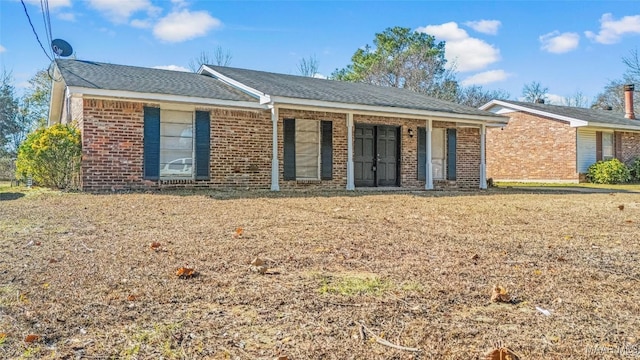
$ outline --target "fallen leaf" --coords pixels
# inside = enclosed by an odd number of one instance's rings
[[[176,276],[181,277],[188,278],[186,277],[191,277],[195,275],[195,270],[192,268],[184,267],[180,267],[176,272]]]
[[[620,211],[624,210],[624,204],[623,206],[622,204],[618,206],[618,208]]]
[[[158,250],[161,246],[161,243],[159,242],[153,242],[150,244],[150,248],[154,250]]]
[[[516,355],[514,351],[506,347],[502,347],[495,349],[491,350],[487,353],[486,358],[488,360],[518,360],[520,359],[518,355]]]
[[[40,338],[40,336],[34,334],[30,334],[26,336],[24,340],[27,343],[32,343],[38,341]]]
[[[277,360],[287,360],[289,359],[288,356],[284,356],[282,355],[278,357]]]
[[[242,237],[244,231],[242,227],[238,227],[237,229],[236,227],[235,233],[235,237],[237,238]]]
[[[37,246],[40,246],[42,244],[40,243],[42,242],[39,241],[35,242],[36,247]]]
[[[627,223],[633,223],[633,220],[628,219],[624,221]]]
[[[3,332],[4,333],[0,333],[0,341],[1,341],[7,337],[7,334]]]
[[[507,303],[511,302],[511,296],[508,294],[507,289],[499,285],[496,285],[493,290],[493,292],[491,296],[491,301],[494,302],[502,302]]]
[[[132,294],[130,294],[127,298],[128,301],[135,301],[137,300],[137,296]]]
[[[476,261],[481,257],[477,254],[474,254],[471,259],[474,261]]]
[[[49,261],[49,263],[57,263],[58,262],[55,258],[51,258]]]

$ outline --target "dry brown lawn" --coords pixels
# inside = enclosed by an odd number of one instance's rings
[[[219,192],[99,195],[32,191],[23,196],[6,192],[0,195],[0,358],[269,359],[480,359],[499,343],[519,354],[521,359],[612,359],[640,357],[640,194],[529,192],[496,189],[486,192],[349,193],[319,193]],[[512,301],[493,304],[490,298],[495,285],[505,287]],[[256,256],[266,262],[267,273],[252,272],[250,263]],[[194,268],[195,276],[177,277],[179,267]]]

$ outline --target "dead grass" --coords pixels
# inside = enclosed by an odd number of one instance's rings
[[[29,193],[0,202],[0,358],[58,358],[273,359],[285,354],[290,359],[479,359],[498,342],[528,359],[615,359],[640,355],[640,194],[533,193],[496,189],[483,193],[311,193],[223,192],[97,195],[49,192]],[[363,332],[361,324],[389,343],[422,350],[415,353],[382,345]],[[492,303],[490,297],[496,284],[508,289],[511,303]],[[269,269],[263,274],[249,270],[251,261],[258,255]],[[177,268],[194,268],[195,276],[177,278]],[[29,334],[40,336],[30,344],[24,341]],[[535,307],[551,312],[548,317]]]

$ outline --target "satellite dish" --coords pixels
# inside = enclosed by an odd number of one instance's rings
[[[64,40],[60,39],[54,39],[51,44],[52,49],[54,53],[58,56],[65,57],[72,55],[73,51],[72,47],[69,43]]]

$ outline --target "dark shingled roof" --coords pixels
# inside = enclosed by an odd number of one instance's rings
[[[147,68],[68,59],[57,59],[56,63],[67,86],[72,86],[95,89],[127,91],[145,93],[164,94],[237,101],[256,101],[256,99],[234,88],[208,76],[186,72]]]
[[[468,115],[497,117],[493,113],[462,105],[434,98],[405,89],[377,86],[371,84],[346,82],[291,75],[280,74],[260,71],[209,65],[205,65],[221,74],[268,95],[274,96],[341,103],[423,110]]]
[[[610,110],[594,109],[583,108],[545,104],[524,102],[505,100],[498,100],[502,102],[549,113],[561,116],[573,118],[573,119],[586,121],[590,123],[596,123],[616,125],[627,126],[633,126],[640,127],[640,120],[625,119],[624,113],[615,112]]]

